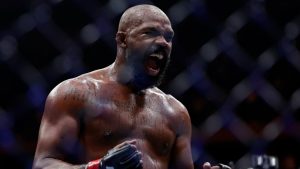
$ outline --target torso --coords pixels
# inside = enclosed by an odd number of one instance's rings
[[[82,111],[83,125],[81,140],[80,140],[85,148],[86,157],[85,160],[88,161],[96,159],[105,155],[109,149],[122,142],[128,140],[137,140],[137,148],[142,154],[143,165],[144,169],[167,169],[170,156],[176,137],[176,132],[174,127],[174,123],[172,119],[176,118],[176,111],[170,105],[168,96],[164,94],[157,88],[147,89],[144,93],[138,94],[133,93],[121,85],[114,82],[98,80],[87,80],[87,84],[89,88],[89,92],[78,97],[84,100],[84,107]]]

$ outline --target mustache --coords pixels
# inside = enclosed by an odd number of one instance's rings
[[[167,49],[167,48],[160,45],[151,45],[148,51],[148,54],[153,54],[153,53],[157,54],[161,54],[165,57],[167,57],[168,54]]]

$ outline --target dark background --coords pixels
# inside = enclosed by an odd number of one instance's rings
[[[166,12],[172,21],[175,34],[171,65],[161,89],[173,95],[185,105],[189,111],[193,126],[192,149],[195,166],[200,166],[205,161],[229,163],[231,160],[242,168],[248,168],[250,156],[260,153],[278,157],[280,169],[292,169],[300,167],[300,131],[300,2],[296,0],[176,0],[169,1],[149,0],[84,0],[0,0],[0,71],[1,83],[0,92],[1,96],[0,107],[0,168],[31,168],[45,99],[52,88],[62,81],[80,74],[109,65],[115,60],[116,48],[114,39],[120,14],[128,7],[136,4],[147,3],[156,5]]]

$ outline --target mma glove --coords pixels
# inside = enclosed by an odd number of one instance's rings
[[[108,151],[108,152],[102,159],[90,162],[87,164],[86,169],[142,169],[141,156],[139,152],[136,148],[136,147],[130,144],[127,144],[121,147],[115,148],[114,148]]]

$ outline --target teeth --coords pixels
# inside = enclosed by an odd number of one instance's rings
[[[155,57],[159,59],[163,59],[164,56],[161,54],[159,54],[155,53],[150,56]]]

